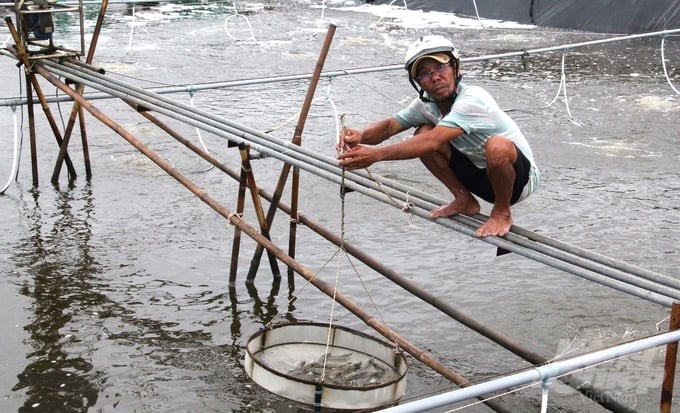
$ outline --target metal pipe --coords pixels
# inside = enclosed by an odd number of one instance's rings
[[[271,136],[264,134],[263,134],[266,138],[270,140],[272,139]],[[246,127],[246,131],[250,133],[252,133],[256,131],[250,130],[247,128]],[[666,277],[667,280],[673,280],[669,277]],[[327,163],[329,158],[324,161]],[[527,244],[530,245],[534,245],[534,243],[530,243],[532,244]],[[237,127],[240,127],[240,125],[237,125]],[[337,169],[334,170],[337,171]],[[510,235],[511,237],[513,236],[511,235]],[[657,280],[658,282],[658,277]],[[261,141],[260,143],[262,143]],[[606,271],[608,271],[607,269]],[[334,163],[334,160],[333,161]]]
[[[505,237],[510,240],[515,240],[517,236],[523,237],[531,241],[561,250],[588,260],[626,272],[668,287],[680,290],[680,280],[675,278],[608,257],[598,253],[574,246],[515,225],[513,225],[510,233]],[[419,199],[432,205],[442,205],[446,201],[394,181],[373,175],[372,178],[386,187],[392,188],[400,192],[409,194],[408,200]],[[476,227],[486,220],[488,216],[477,214],[471,218],[461,214],[450,218],[471,226]],[[362,176],[369,177],[362,171],[354,171]],[[480,223],[474,223],[473,219]]]
[[[404,403],[397,406],[381,410],[384,413],[405,413],[420,412],[445,406],[481,396],[487,394],[505,390],[518,386],[547,382],[551,379],[608,361],[663,345],[680,341],[680,331],[674,331],[655,335],[604,349],[526,369],[519,372],[460,389],[412,402]]]
[[[503,238],[517,246],[536,251],[542,254],[609,277],[651,291],[677,299],[680,297],[680,280],[637,267],[563,243],[518,227],[514,225],[510,232]],[[378,178],[383,188],[397,189],[393,192],[390,191],[390,196],[405,203],[409,202],[426,209],[431,209],[432,206],[441,205],[444,201],[423,194],[394,182]],[[488,218],[478,213],[474,218],[461,215],[451,217],[451,219],[471,228],[475,229]],[[515,247],[507,246],[507,250],[514,251]]]
[[[244,129],[249,133],[257,134],[257,131],[253,131],[252,129],[246,128]],[[261,135],[265,135],[263,136],[270,141],[272,140],[271,136],[265,134],[261,134]],[[266,144],[269,142],[267,141],[260,141],[261,144]],[[236,133],[232,130],[228,131],[231,133]],[[670,295],[674,298],[678,298],[674,295]],[[337,167],[336,169],[335,167],[334,171],[338,171]],[[309,160],[305,160],[305,162],[309,162]],[[489,242],[489,240],[485,239],[485,241]],[[514,248],[510,248],[511,252]],[[237,125],[238,128],[241,125]],[[672,291],[671,294],[675,294]],[[288,148],[286,149],[290,149],[292,148]],[[620,278],[620,274],[618,274],[619,276]],[[638,281],[634,281],[632,282],[636,282]],[[664,292],[662,293],[666,293],[668,292]]]

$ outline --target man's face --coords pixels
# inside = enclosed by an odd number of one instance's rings
[[[448,99],[455,91],[455,75],[451,62],[443,64],[433,59],[426,59],[418,65],[418,69],[416,79],[420,85],[434,101],[442,101]]]

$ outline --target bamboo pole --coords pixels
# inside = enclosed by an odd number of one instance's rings
[[[293,144],[301,146],[302,135],[308,114],[313,101],[314,96],[323,67],[329,51],[336,28],[335,24],[330,24],[320,54],[316,63],[313,77],[312,77],[296,127],[293,139]],[[293,167],[293,173],[292,186],[289,240],[289,255],[294,258],[296,245],[296,232],[298,220],[299,208],[299,203],[300,167]],[[294,277],[293,269],[289,267],[288,272],[288,280],[292,284]]]
[[[678,345],[677,341],[672,343],[667,344],[664,369],[664,376],[662,384],[660,407],[660,413],[669,413],[671,412],[673,397],[673,390],[676,366],[677,359]],[[669,331],[680,329],[680,303],[674,302],[672,306],[669,327]]]
[[[230,264],[229,283],[230,288],[236,286],[236,279],[238,268],[238,261],[240,249],[241,229],[235,226],[232,244],[231,260]],[[244,168],[242,166],[241,169],[240,176],[238,180],[239,184],[236,212],[239,216],[242,216],[244,210],[245,202],[246,182],[247,178]]]
[[[33,91],[31,79],[30,80],[31,74],[26,73],[25,77],[26,81],[26,88],[27,98],[29,98],[29,103],[27,107],[28,115],[29,133],[30,147],[31,151],[32,181],[33,186],[36,187],[39,185],[39,179],[37,159],[37,146],[35,124],[35,118],[33,100]]]
[[[79,117],[78,115],[80,129],[81,139],[81,143],[83,151],[84,162],[86,173],[86,178],[88,181],[91,179],[92,175],[91,165],[89,151],[89,147],[87,135],[84,110],[81,108],[79,108]]]
[[[334,299],[341,305],[386,338],[414,357],[456,384],[463,386],[470,386],[470,382],[458,373],[442,364],[426,351],[419,348],[405,339],[367,312],[329,284],[317,278],[315,273],[305,267],[288,255],[240,217],[221,205],[204,190],[196,185],[127,131],[120,125],[105,115],[79,94],[53,76],[50,72],[40,65],[36,65],[36,71],[48,81],[72,97],[86,110],[122,137],[200,199],[232,224],[239,227],[247,235],[273,253],[277,258],[290,267],[325,294]],[[496,400],[486,400],[485,403],[500,413],[513,413],[505,408]]]
[[[188,147],[193,151],[204,158],[208,157],[210,163],[222,170],[224,173],[226,168],[230,176],[239,182],[239,186],[237,198],[237,204],[235,213],[242,217],[244,211],[247,181],[247,176],[243,164],[240,170],[240,175],[227,168],[206,152],[200,149],[183,136],[153,115],[146,109],[128,100],[122,100],[128,104],[136,111],[174,138]],[[238,261],[240,249],[241,231],[239,227],[235,226],[234,231],[230,264],[229,277],[229,284],[230,292],[235,286],[238,267]]]

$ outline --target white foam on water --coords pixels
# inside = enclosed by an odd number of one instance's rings
[[[409,10],[401,7],[386,5],[363,5],[359,6],[340,7],[335,10],[349,11],[373,14],[383,20],[387,19],[392,23],[407,29],[455,28],[469,28],[471,29],[490,28],[532,29],[537,26],[507,21],[460,16],[453,13],[439,12],[435,11]]]
[[[650,151],[644,147],[645,145],[636,141],[624,141],[604,140],[597,138],[593,138],[586,142],[567,142],[568,145],[581,146],[593,149],[595,153],[609,157],[637,158],[658,157],[663,155],[654,151]]]
[[[650,95],[648,96],[643,96],[637,99],[636,99],[635,103],[642,109],[651,111],[654,110],[663,112],[667,112],[676,111],[680,110],[680,101],[671,96],[660,96]]]

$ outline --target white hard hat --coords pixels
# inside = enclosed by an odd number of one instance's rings
[[[450,54],[457,64],[459,63],[459,59],[458,52],[451,41],[440,35],[428,35],[421,37],[408,48],[405,58],[405,68],[411,78],[415,78],[416,74],[417,64],[428,55],[446,53]]]

